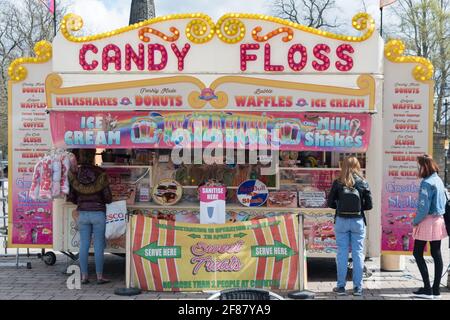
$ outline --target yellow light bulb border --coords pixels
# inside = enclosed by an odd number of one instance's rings
[[[49,42],[44,40],[36,43],[34,47],[34,52],[37,57],[24,57],[16,59],[11,63],[8,69],[8,74],[11,80],[16,82],[25,80],[28,74],[28,71],[24,64],[35,64],[48,62],[52,57],[52,44]]]
[[[155,24],[161,22],[186,19],[193,19],[188,24],[185,31],[188,39],[195,43],[203,43],[211,40],[215,30],[213,21],[208,15],[201,13],[176,14],[158,17],[130,25],[111,31],[89,36],[85,36],[79,37],[72,34],[74,32],[81,30],[83,23],[83,19],[78,15],[71,13],[64,16],[61,25],[61,32],[65,39],[69,41],[78,43],[95,41],[119,35],[130,31],[137,30],[143,27]],[[205,40],[201,36],[196,33],[195,29],[193,33],[187,31],[189,26],[195,27],[200,24],[210,27],[210,31]]]
[[[386,43],[384,50],[385,58],[394,63],[413,63],[418,64],[413,68],[412,73],[413,78],[417,81],[424,82],[431,79],[433,76],[434,68],[430,60],[423,57],[415,56],[404,56],[403,54],[405,50],[405,44],[400,40],[391,40]]]
[[[187,24],[185,30],[186,37],[193,43],[200,44],[209,42],[216,34],[221,41],[229,44],[233,44],[239,42],[245,37],[246,31],[245,23],[241,19],[247,19],[263,21],[267,21],[315,35],[336,40],[351,42],[361,42],[366,40],[371,37],[375,30],[375,23],[373,18],[367,13],[358,13],[352,19],[352,24],[353,28],[364,33],[359,36],[353,36],[341,35],[309,27],[276,17],[258,14],[234,13],[228,13],[219,18],[216,25],[208,15],[201,13],[176,14],[158,17],[127,26],[111,31],[89,36],[76,36],[72,33],[79,31],[83,26],[83,21],[81,17],[75,14],[71,13],[64,16],[61,25],[61,33],[68,41],[78,43],[95,41],[107,38],[121,34],[160,22],[164,22],[185,19],[192,19]]]

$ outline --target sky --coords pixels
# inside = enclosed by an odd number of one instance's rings
[[[271,6],[274,0],[155,0],[156,16],[178,13],[203,12],[209,15],[215,21],[224,14],[230,12],[257,13],[272,15]],[[69,4],[69,12],[78,14],[83,17],[84,23],[84,28],[91,34],[103,32],[119,28],[128,24],[131,0],[66,0]],[[351,25],[351,19],[354,14],[363,11],[363,0],[335,0],[338,7],[337,14],[344,23],[339,31],[348,33],[353,32]],[[379,0],[364,0],[368,11],[379,26],[379,10],[378,6]],[[388,11],[389,7],[384,10]]]

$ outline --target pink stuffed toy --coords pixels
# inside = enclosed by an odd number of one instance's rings
[[[70,167],[70,158],[68,154],[64,152],[61,156],[61,170],[60,175],[61,173],[60,184],[60,192],[63,194],[69,194],[69,189],[70,191],[68,176],[69,171]]]
[[[35,165],[33,174],[31,186],[29,192],[30,198],[33,200],[38,200],[39,196],[39,189],[41,177],[42,164],[42,160],[39,160]]]
[[[52,166],[52,197],[59,197],[61,192],[61,174],[62,172],[61,155],[57,155],[53,157]]]
[[[45,157],[42,161],[41,179],[40,182],[39,198],[43,200],[50,200],[52,197],[52,159],[49,157]]]

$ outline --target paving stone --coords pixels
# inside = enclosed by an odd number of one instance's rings
[[[47,266],[40,261],[32,259],[33,269],[29,270],[22,268],[0,268],[0,300],[14,299],[65,300],[89,299],[110,300],[135,300],[174,299],[183,300],[188,299],[205,300],[209,297],[209,293],[189,293],[151,292],[131,297],[125,297],[114,295],[114,289],[124,287],[124,259],[109,254],[105,256],[105,275],[113,281],[109,284],[98,287],[95,283],[95,275],[91,284],[82,286],[80,290],[69,290],[66,285],[67,275],[61,272],[67,268],[67,260],[62,255],[57,253],[57,264],[52,267]],[[336,283],[336,273],[334,261],[313,261],[308,263],[316,267],[308,267],[309,275],[308,290],[314,291],[317,300],[406,300],[422,300],[411,297],[411,292],[421,285],[420,276],[414,260],[406,259],[407,269],[403,272],[381,272],[378,267],[379,259],[374,259],[366,266],[374,272],[371,277],[365,280],[363,297],[338,297],[331,292]],[[448,289],[442,288],[442,300],[450,300],[450,293]],[[95,274],[94,260],[90,259],[90,270]],[[448,250],[443,250],[444,261],[448,261]],[[281,292],[277,290],[275,292],[286,297],[288,292]],[[446,283],[447,275],[441,282]],[[351,289],[351,280],[347,285]],[[431,275],[432,270],[430,265],[429,271]],[[27,260],[21,258],[21,262]]]

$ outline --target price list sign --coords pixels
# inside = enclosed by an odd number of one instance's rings
[[[18,77],[9,82],[9,186],[10,190],[9,201],[9,247],[40,248],[52,247],[53,240],[52,221],[52,201],[46,201],[34,200],[30,198],[29,191],[32,181],[34,166],[40,158],[49,152],[52,144],[48,114],[46,112],[45,79],[51,71],[51,61],[40,63],[26,63],[21,66],[27,70],[25,77]]]
[[[398,57],[392,57],[385,59],[384,95],[383,104],[383,144],[383,175],[382,198],[382,239],[381,247],[383,252],[403,254],[413,251],[412,224],[416,211],[420,178],[418,177],[417,156],[427,153],[432,153],[433,103],[433,82],[429,80],[431,64],[426,59],[415,57],[406,57],[402,60]],[[427,71],[427,73],[417,73],[418,66]]]

